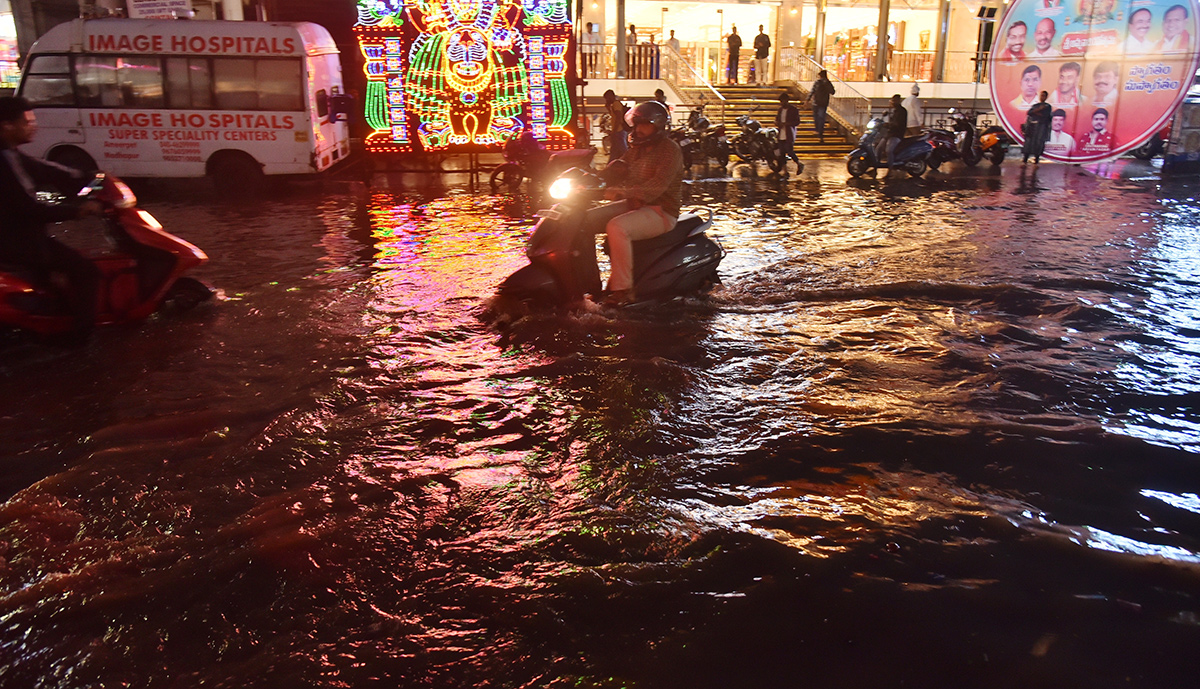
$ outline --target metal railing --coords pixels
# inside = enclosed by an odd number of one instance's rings
[[[836,93],[830,98],[828,113],[838,121],[854,135],[861,134],[870,119],[871,111],[870,100],[830,72],[830,79],[834,84]],[[798,48],[784,47],[777,52],[778,64],[776,70],[776,79],[793,81],[807,89],[817,80],[820,70],[829,68],[821,66]]]
[[[690,45],[682,48],[677,52],[667,45],[640,44],[629,48],[626,69],[626,78],[637,79],[661,79],[673,87],[687,105],[694,106],[701,104],[707,105],[714,100],[720,105],[722,119],[724,118],[726,99],[703,74],[706,49]],[[582,62],[582,70],[584,78],[601,79],[617,79],[617,46],[610,44],[594,44],[596,52],[588,53],[585,44]]]

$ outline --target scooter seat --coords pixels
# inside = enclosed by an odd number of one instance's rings
[[[702,225],[705,220],[698,215],[687,213],[680,216],[675,227],[665,234],[643,240],[633,242],[634,252],[648,252],[682,243],[694,230]]]

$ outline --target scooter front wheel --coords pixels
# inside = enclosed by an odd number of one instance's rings
[[[973,167],[977,165],[982,160],[983,156],[982,150],[977,147],[972,146],[964,153],[962,159],[965,165]]]
[[[187,311],[212,298],[213,292],[208,286],[198,280],[188,277],[181,277],[171,285],[164,298],[164,303],[177,311]]]
[[[498,291],[500,295],[523,301],[533,301],[546,304],[553,304],[563,301],[563,294],[553,276],[545,270],[535,265],[527,265],[511,275],[499,286]]]
[[[852,153],[850,157],[847,161],[847,170],[850,175],[854,177],[860,177],[870,169],[870,165],[866,155],[862,153]]]
[[[489,182],[492,190],[495,193],[503,189],[509,192],[516,192],[518,189],[523,179],[523,175],[519,165],[512,163],[504,163],[492,171]]]

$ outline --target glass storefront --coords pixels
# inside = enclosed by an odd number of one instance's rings
[[[773,50],[793,47],[815,58],[823,45],[823,66],[844,81],[873,81],[881,74],[892,81],[936,81],[941,0],[890,0],[886,32],[885,66],[877,71],[879,0],[825,0],[824,41],[817,40],[818,14],[816,2],[787,0],[754,2],[657,2],[626,0],[623,33],[635,24],[639,44],[664,45],[673,29],[680,44],[680,55],[699,72],[714,83],[724,68],[726,56],[725,38],[735,24],[743,43],[740,57],[748,63],[759,24],[764,26],[773,43]],[[996,15],[1003,14],[1004,0],[950,0],[941,81],[967,83],[975,80],[975,66],[979,53],[980,22],[976,16],[983,5],[997,8]],[[617,0],[585,0],[583,20],[600,23],[604,44],[615,46],[617,34]]]
[[[15,89],[20,77],[18,66],[18,48],[15,24],[9,0],[0,0],[0,89]]]

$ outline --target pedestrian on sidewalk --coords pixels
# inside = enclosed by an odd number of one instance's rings
[[[755,69],[755,84],[761,86],[767,85],[767,77],[769,53],[771,46],[771,41],[768,35],[764,31],[763,25],[759,25],[759,33],[755,38],[753,46],[755,50],[754,71]]]
[[[836,93],[834,86],[828,78],[827,70],[821,70],[816,80],[810,89],[806,102],[812,104],[815,131],[821,143],[824,143],[824,130],[830,97]]]
[[[727,70],[727,84],[738,84],[738,69],[740,49],[742,45],[742,40],[738,34],[736,25],[732,25],[731,32],[727,38],[728,55]]]

